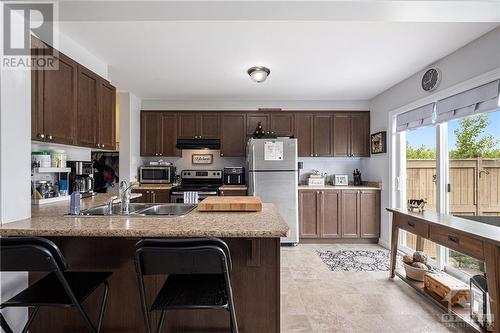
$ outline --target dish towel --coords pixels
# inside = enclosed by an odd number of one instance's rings
[[[183,199],[184,203],[195,204],[199,203],[198,202],[198,192],[195,192],[192,191],[188,192],[184,192],[183,197]]]

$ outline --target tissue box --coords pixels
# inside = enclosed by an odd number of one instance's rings
[[[324,186],[325,184],[325,178],[310,178],[312,177],[308,178],[308,185],[311,186]]]

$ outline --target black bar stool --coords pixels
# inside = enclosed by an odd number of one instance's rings
[[[207,239],[146,239],[139,241],[136,245],[135,261],[145,323],[147,332],[151,333],[150,312],[157,310],[161,311],[160,317],[157,328],[158,333],[162,331],[166,310],[191,309],[223,309],[229,312],[231,333],[238,333],[238,329],[230,279],[230,273],[232,266],[229,249],[226,243],[219,239],[211,238]],[[168,275],[168,277],[149,309],[147,303],[143,275]]]
[[[1,271],[14,272],[47,272],[48,274],[33,284],[5,302],[0,304],[0,309],[11,307],[34,307],[21,333],[26,333],[30,327],[40,307],[75,307],[81,315],[90,332],[95,333],[100,333],[108,292],[108,283],[106,279],[112,274],[107,272],[65,272],[68,266],[58,247],[52,242],[44,238],[32,237],[14,237],[10,238],[0,238],[0,253],[1,257],[0,264]],[[102,284],[104,285],[104,291],[97,326],[94,326],[87,314],[80,304]],[[5,333],[14,333],[5,319],[0,312],[0,325]]]

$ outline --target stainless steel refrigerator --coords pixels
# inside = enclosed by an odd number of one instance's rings
[[[297,244],[299,239],[298,236],[298,199],[297,176],[298,172],[297,157],[297,139],[281,138],[279,139],[249,139],[247,146],[247,162],[249,194],[260,197],[262,201],[275,204],[279,212],[289,226],[290,230],[288,236],[281,239],[281,243]]]

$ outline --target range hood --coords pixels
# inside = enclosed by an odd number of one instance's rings
[[[220,139],[177,139],[177,142],[176,147],[179,149],[192,149],[190,150],[199,149],[204,149],[219,150],[220,148]]]

